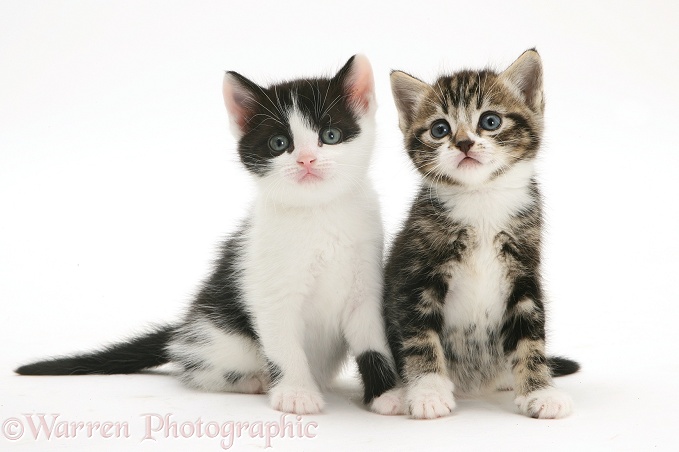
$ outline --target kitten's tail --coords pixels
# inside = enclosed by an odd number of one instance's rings
[[[175,328],[168,326],[163,326],[155,329],[143,335],[134,337],[127,341],[111,345],[101,350],[75,356],[55,358],[24,365],[14,371],[21,375],[73,375],[96,374],[125,374],[138,372],[144,369],[155,367],[170,362],[166,349]]]
[[[547,357],[547,364],[550,369],[552,376],[555,377],[563,376],[575,373],[580,369],[580,365],[575,361],[571,360],[567,358],[559,357]]]

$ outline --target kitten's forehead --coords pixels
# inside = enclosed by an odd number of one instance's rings
[[[317,131],[324,127],[338,125],[342,127],[345,139],[350,139],[359,133],[358,120],[360,119],[348,103],[346,95],[341,86],[329,79],[316,78],[318,79],[306,79],[278,84],[264,90],[259,98],[260,116],[262,120],[277,121],[281,124],[289,124],[290,116],[294,111],[299,114],[308,127]]]
[[[293,107],[288,116],[288,122],[292,140],[294,141],[296,149],[314,148],[318,143],[318,133],[308,116],[302,113],[297,107],[296,103],[293,103]]]
[[[496,108],[504,106],[510,107],[520,101],[506,87],[500,79],[497,73],[489,70],[480,71],[461,71],[449,76],[440,77],[431,87],[431,91],[428,95],[421,111],[420,119],[425,120],[433,116],[444,115],[449,117],[470,120],[473,112],[483,109]]]

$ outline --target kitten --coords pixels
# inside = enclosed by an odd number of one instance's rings
[[[324,405],[321,391],[337,375],[349,351],[356,356],[364,384],[365,402],[385,403],[373,398],[394,384],[394,370],[381,315],[383,234],[377,196],[367,175],[374,139],[376,105],[372,69],[364,55],[353,56],[332,78],[300,79],[263,88],[235,72],[226,73],[222,92],[242,163],[257,182],[258,192],[248,218],[225,243],[214,269],[179,324],[163,327],[140,337],[83,355],[47,360],[19,367],[15,372],[25,375],[53,375],[130,373],[172,362],[181,366],[180,379],[187,385],[205,390],[256,393],[268,391],[273,409],[300,414],[320,412]]]
[[[403,227],[393,245],[386,264],[384,305],[388,338],[399,373],[405,385],[406,410],[415,418],[433,418],[447,415],[455,406],[453,391],[458,394],[477,394],[490,390],[514,388],[519,411],[536,418],[560,418],[571,413],[571,398],[553,387],[552,376],[577,372],[579,365],[571,360],[545,357],[545,309],[540,277],[540,247],[542,228],[541,197],[535,177],[534,162],[541,143],[544,108],[541,59],[536,51],[530,49],[501,74],[490,71],[464,71],[440,78],[431,86],[399,70],[391,73],[392,89],[408,154],[424,180]]]

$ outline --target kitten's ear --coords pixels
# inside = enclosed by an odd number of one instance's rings
[[[528,105],[532,109],[540,112],[544,112],[544,106],[541,58],[535,49],[530,49],[525,52],[508,68],[500,74],[500,77],[510,84],[509,85],[517,89]]]
[[[420,105],[430,88],[428,84],[402,71],[392,71],[390,76],[392,92],[399,116],[399,126],[404,134],[411,124]]]
[[[264,89],[234,71],[230,71],[225,74],[223,85],[223,96],[225,105],[229,115],[232,132],[236,138],[240,138],[245,132],[246,126],[250,119],[255,114],[256,106],[256,95]]]
[[[362,114],[375,111],[376,107],[375,92],[373,72],[369,61],[366,56],[358,54],[351,57],[347,62],[337,73],[332,80],[341,83],[344,92],[349,100],[349,104],[358,112]]]

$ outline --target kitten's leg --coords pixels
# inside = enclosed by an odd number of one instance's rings
[[[444,352],[440,337],[443,326],[443,309],[449,276],[443,272],[430,271],[429,274],[411,274],[406,276],[410,281],[401,288],[402,294],[389,301],[395,304],[394,313],[405,321],[400,321],[398,328],[399,339],[393,348],[399,372],[406,384],[406,408],[413,418],[434,418],[448,415],[456,405],[453,394],[454,386],[449,376]]]
[[[428,278],[418,278],[419,281],[426,281],[433,286],[421,288],[411,288],[398,303],[399,316],[407,321],[399,325],[400,339],[394,352],[398,354],[399,372],[406,382],[406,406],[409,414],[415,418],[434,418],[448,415],[455,406],[453,394],[454,386],[448,374],[444,352],[440,339],[440,334],[443,327],[443,314],[442,309],[447,288],[446,278],[441,275]]]
[[[565,417],[572,411],[572,400],[568,395],[553,387],[552,377],[545,354],[544,310],[541,303],[527,293],[517,294],[516,288],[508,304],[508,313],[503,328],[504,348],[509,360],[514,378],[515,402],[523,414],[534,418],[551,419]],[[531,281],[529,287],[538,288],[536,281]],[[535,294],[541,293],[538,289],[529,291]],[[519,281],[517,287],[527,285]]]
[[[276,410],[299,414],[319,413],[324,405],[323,398],[311,372],[304,348],[305,329],[301,308],[304,298],[303,293],[290,293],[289,288],[305,287],[289,281],[281,287],[273,288],[270,281],[266,291],[253,291],[253,296],[256,300],[254,311],[255,324],[264,355],[268,361],[271,378],[271,385],[269,392],[271,406]]]
[[[381,250],[376,247],[371,253],[358,260],[352,268],[355,273],[354,282],[343,318],[343,331],[351,353],[355,356],[364,387],[364,402],[373,411],[380,414],[392,415],[405,413],[402,388],[396,388],[397,377],[392,357],[387,343],[383,317],[381,308],[382,294]]]
[[[453,395],[454,386],[447,373],[444,354],[438,332],[432,329],[423,329],[417,334],[412,334],[403,340],[401,351],[403,357],[404,367],[403,371],[406,382],[406,403],[408,411],[413,418],[424,418],[429,419],[448,415],[456,405]]]
[[[250,393],[262,393],[266,391],[268,379],[265,369],[265,361],[261,355],[258,344],[252,339],[241,334],[225,332],[206,319],[192,321],[182,326],[168,346],[168,351],[173,361],[183,367],[180,376],[181,381],[188,386],[207,391]]]
[[[400,271],[387,282],[394,287],[390,290],[394,298],[386,301],[390,310],[390,320],[395,323],[397,331],[390,330],[390,340],[399,372],[406,382],[406,404],[411,415],[416,418],[433,418],[448,415],[455,406],[453,381],[451,381],[441,340],[444,323],[444,307],[451,277],[451,266],[463,259],[473,239],[473,230],[460,229],[449,247],[444,244],[452,238],[448,235],[428,237],[416,247],[410,248],[409,252],[395,258]],[[413,237],[423,237],[418,231]]]
[[[274,310],[260,315],[258,320],[260,337],[271,371],[272,386],[269,392],[271,404],[273,408],[280,411],[301,414],[310,414],[320,412],[324,405],[323,398],[310,370],[308,361],[303,348],[304,326],[299,310]]]

